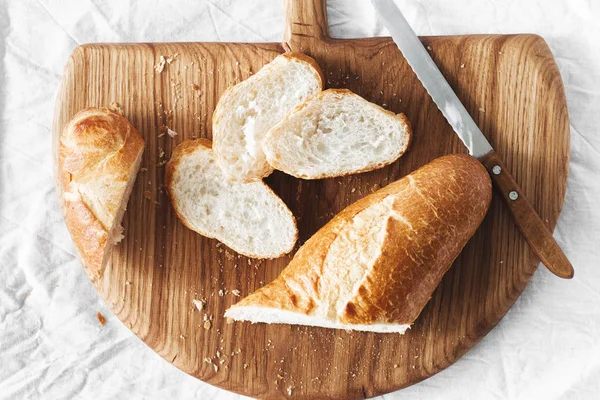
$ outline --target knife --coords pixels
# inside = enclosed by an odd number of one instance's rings
[[[391,34],[393,40],[435,103],[458,136],[468,149],[470,155],[478,159],[487,169],[494,183],[495,188],[499,190],[520,230],[535,253],[549,270],[559,277],[569,279],[574,275],[573,267],[552,236],[552,234],[542,221],[532,206],[525,198],[521,189],[456,95],[393,0],[371,0],[380,18]]]

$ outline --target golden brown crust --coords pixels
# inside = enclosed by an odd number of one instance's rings
[[[360,200],[343,210],[304,244],[290,263],[274,281],[239,302],[233,307],[244,306],[269,307],[325,318],[331,318],[317,310],[317,305],[328,302],[328,294],[341,283],[332,278],[330,282],[323,282],[327,277],[346,276],[348,271],[338,270],[341,263],[326,264],[325,260],[332,245],[344,227],[351,223],[356,215],[371,206],[378,204],[389,196],[393,196],[392,211],[400,216],[394,218],[388,217],[385,224],[385,233],[381,253],[356,287],[355,291],[335,317],[335,322],[349,324],[411,324],[418,316],[447,270],[483,220],[491,200],[491,181],[484,167],[475,159],[467,155],[456,154],[439,158],[398,181]],[[355,282],[345,282],[354,286]]]
[[[123,116],[104,108],[88,108],[77,113],[65,127],[61,134],[59,146],[58,165],[60,202],[67,226],[87,273],[93,278],[99,278],[103,271],[107,256],[107,247],[113,243],[111,236],[116,233],[110,229],[119,224],[124,208],[123,201],[129,196],[131,174],[136,174],[143,151],[144,143],[139,133]]]

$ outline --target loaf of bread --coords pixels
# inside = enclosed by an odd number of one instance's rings
[[[228,89],[219,100],[213,115],[213,148],[217,156],[219,164],[228,179],[242,182],[257,181],[270,174],[274,170],[267,162],[262,149],[262,143],[267,131],[298,105],[322,90],[323,84],[322,73],[314,59],[300,53],[291,52],[280,55],[248,79]]]
[[[270,165],[274,168],[299,178],[316,179],[340,176],[378,169],[395,161],[407,150],[412,136],[410,125],[404,114],[395,114],[380,107],[345,89],[330,89],[319,93],[294,110],[268,132],[263,142],[263,150]]]
[[[226,311],[225,316],[237,320],[256,322],[295,324],[366,331],[403,333],[416,319],[452,263],[483,220],[491,199],[491,181],[484,167],[475,159],[466,155],[451,155],[437,159],[398,181],[362,199],[345,209],[321,229],[301,247],[291,262],[274,281],[246,297]]]
[[[59,197],[66,224],[87,273],[93,279],[101,277],[113,246],[123,237],[121,223],[126,207],[140,164],[144,148],[144,141],[138,132],[125,117],[104,108],[88,108],[75,115],[61,133],[59,144],[57,177]]]
[[[276,258],[292,250],[297,238],[297,230],[295,220],[291,212],[282,200],[262,181],[246,183],[228,181],[218,166],[215,155],[211,148],[211,142],[205,139],[185,141],[175,148],[166,167],[166,186],[173,207],[180,220],[189,228],[207,237],[215,238],[237,252],[253,258]]]

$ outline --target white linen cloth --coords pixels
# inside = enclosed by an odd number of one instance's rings
[[[81,268],[59,210],[52,176],[51,131],[55,98],[63,68],[73,48],[85,42],[244,41],[280,41],[283,34],[283,0],[172,0],[168,1],[48,0],[0,0],[0,399],[237,399],[241,397],[215,388],[181,372],[154,353],[121,324],[101,300]],[[503,320],[482,342],[449,368],[422,383],[381,398],[388,399],[600,399],[600,2],[596,0],[397,0],[419,35],[444,35],[474,33],[538,33],[547,40],[559,66],[565,86],[571,121],[571,158],[567,194],[555,236],[576,268],[573,281],[559,280],[543,268],[538,269],[526,290]],[[387,34],[366,0],[330,0],[328,6],[330,29],[333,37],[361,37]],[[109,319],[102,328],[95,317],[98,310]]]

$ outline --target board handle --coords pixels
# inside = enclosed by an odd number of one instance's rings
[[[492,151],[483,157],[481,161],[489,172],[493,182],[501,193],[517,225],[529,243],[534,252],[551,272],[562,278],[569,279],[573,277],[574,273],[573,267],[553,237],[551,232],[542,221],[530,203],[526,200],[520,187],[514,179],[496,153]]]
[[[285,0],[285,26],[283,44],[287,51],[306,51],[312,48],[320,42],[324,42],[329,39],[326,4],[326,0]]]

